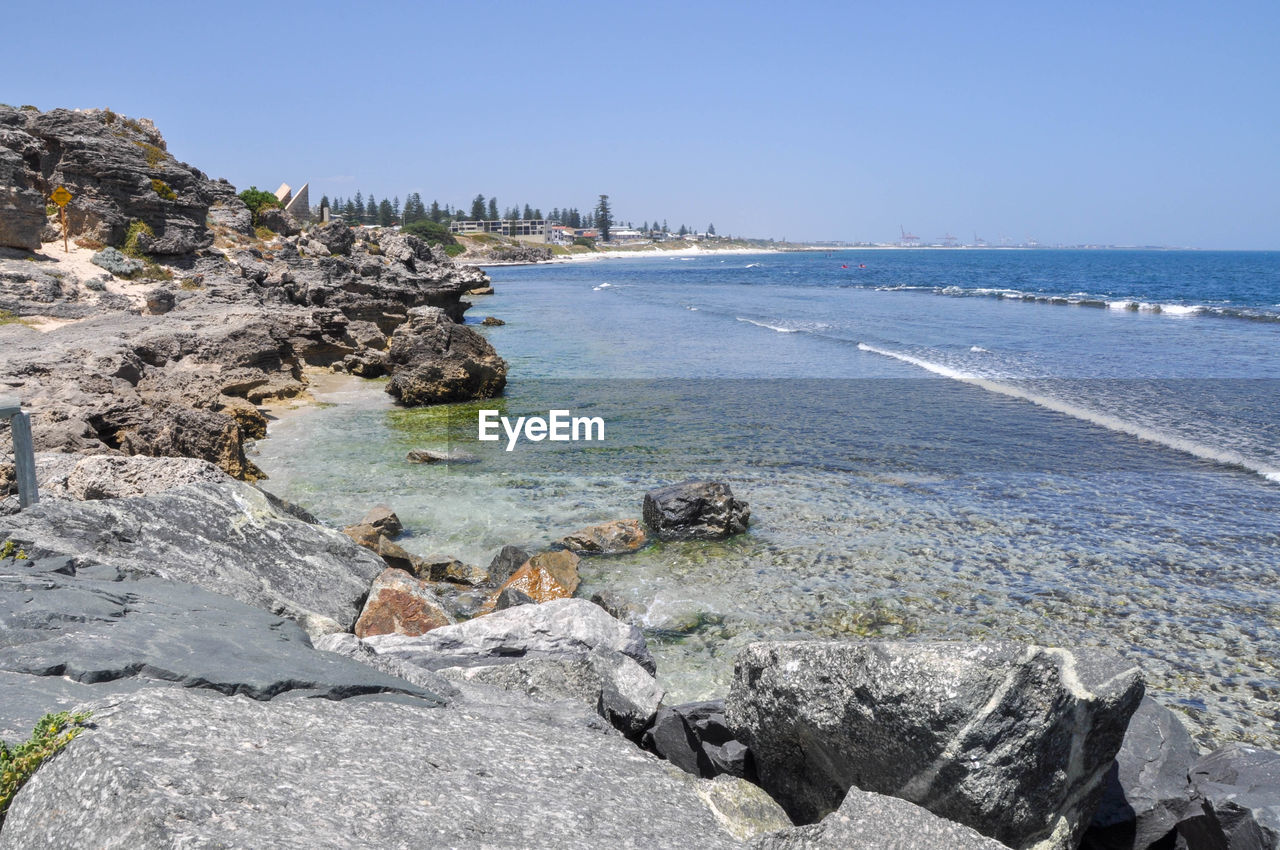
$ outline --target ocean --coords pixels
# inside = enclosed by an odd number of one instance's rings
[[[647,633],[671,701],[723,695],[736,652],[753,640],[783,638],[1005,638],[1042,644],[1107,646],[1142,665],[1151,695],[1181,712],[1202,743],[1245,741],[1280,747],[1280,253],[954,249],[846,251],[628,259],[490,269],[497,295],[476,298],[468,324],[494,314],[507,325],[480,328],[511,366],[504,399],[412,411],[393,407],[377,382],[350,380],[274,423],[252,457],[270,476],[265,486],[336,525],[349,524],[375,503],[390,503],[411,533],[403,545],[419,554],[446,553],[483,566],[506,543],[540,547],[586,524],[638,516],[645,490],[697,476],[724,480],[752,507],[751,531],[726,542],[659,544],[634,555],[583,560],[583,595],[608,590]],[[603,442],[476,442],[477,411],[488,408],[513,418],[563,409],[605,421]],[[464,449],[480,462],[446,467],[408,464],[408,450]]]

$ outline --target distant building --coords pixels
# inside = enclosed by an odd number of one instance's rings
[[[644,241],[648,238],[646,234],[641,231],[632,229],[615,229],[610,232],[610,242],[622,242],[626,243]]]
[[[493,233],[526,242],[539,243],[546,243],[550,241],[551,231],[550,223],[542,219],[505,219],[501,220],[464,220],[451,222],[450,233],[465,235],[484,233]]]

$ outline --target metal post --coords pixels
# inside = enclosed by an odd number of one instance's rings
[[[29,414],[22,411],[18,399],[2,399],[0,403],[0,418],[10,419],[12,441],[13,441],[20,507],[25,508],[38,502],[38,489],[34,459],[32,435]]]

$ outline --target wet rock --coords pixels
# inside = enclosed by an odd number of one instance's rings
[[[370,637],[367,642],[378,653],[397,657],[431,670],[460,666],[474,666],[484,659],[513,659],[521,657],[560,658],[582,655],[600,649],[617,651],[632,658],[650,673],[655,673],[656,666],[640,629],[618,622],[597,606],[584,600],[562,599],[541,604],[520,606],[496,612],[462,623],[437,629],[417,637],[390,635]]]
[[[129,575],[149,575],[190,583],[265,610],[282,613],[315,630],[326,621],[331,628],[352,629],[372,580],[386,568],[382,561],[338,532],[297,519],[281,502],[249,485],[238,483],[189,483],[154,495],[83,502],[44,500],[16,515],[0,519],[0,537],[16,540],[36,558],[56,556],[79,557],[120,569]]]
[[[109,836],[122,847],[183,846],[244,846],[246,841],[267,847],[540,847],[582,850],[606,847],[696,847],[711,850],[738,847],[742,825],[718,788],[678,775],[655,759],[639,757],[633,745],[592,714],[510,699],[506,704],[467,703],[465,710],[429,708],[412,699],[351,701],[307,700],[261,703],[174,689],[93,704],[93,727],[40,769],[14,801],[3,831],[6,848],[93,847]],[[113,804],[100,804],[107,788]],[[703,793],[722,807],[713,811]]]
[[[922,807],[898,798],[861,790],[852,787],[838,809],[816,824],[795,827],[755,837],[748,845],[753,850],[845,850],[849,848],[875,848],[882,850],[1006,850],[1006,845],[985,836],[969,827],[938,817]]]
[[[1230,744],[1200,759],[1191,767],[1190,778],[1194,796],[1191,804],[1177,825],[1179,837],[1188,850],[1273,850],[1280,847],[1280,754],[1241,744]]]
[[[606,555],[630,553],[644,547],[648,542],[646,534],[637,520],[616,520],[610,522],[586,528],[561,538],[555,545],[581,555]]]
[[[391,339],[387,360],[393,375],[386,391],[404,405],[419,405],[489,398],[499,395],[505,385],[507,366],[484,337],[467,327],[453,322],[443,309],[436,307],[421,307],[410,310],[408,321],[397,329]]]
[[[389,567],[375,579],[370,589],[368,597],[353,632],[360,638],[384,634],[420,635],[454,622],[429,584],[413,577],[401,570]]]
[[[531,558],[504,583],[499,590],[516,589],[538,602],[546,602],[551,600],[572,597],[580,582],[578,571],[579,558],[576,554],[566,551],[544,552]]]
[[[494,556],[488,568],[488,572],[492,580],[500,584],[504,583],[522,566],[530,559],[531,555],[523,548],[512,545],[506,545]]]
[[[431,554],[426,556],[415,557],[413,569],[414,574],[422,579],[434,582],[450,581],[460,584],[483,584],[488,577],[480,568],[468,565],[449,555]]]
[[[434,463],[461,464],[478,462],[479,458],[468,453],[456,450],[447,452],[441,452],[426,450],[411,450],[406,457],[410,462],[430,464]]]
[[[393,539],[403,533],[403,526],[400,519],[388,505],[378,505],[368,511],[358,524],[370,526],[379,533]]]
[[[1103,795],[1082,845],[1083,850],[1147,850],[1172,845],[1178,821],[1188,809],[1190,795],[1189,774],[1192,765],[1199,757],[1199,749],[1174,712],[1145,697],[1131,719],[1115,764],[1106,777]]]
[[[643,518],[645,523],[659,540],[721,539],[746,530],[750,515],[747,503],[734,499],[729,485],[720,482],[691,481],[649,491],[644,497]]]
[[[836,808],[852,786],[905,799],[1014,847],[1075,848],[1095,808],[1102,785],[1144,691],[1138,670],[1103,651],[1050,649],[1013,643],[865,642],[754,643],[738,657],[726,712],[728,724],[752,750],[761,783],[799,823],[814,823]]]
[[[107,247],[96,253],[92,256],[90,261],[115,276],[127,278],[140,271],[145,267],[144,263],[138,260],[127,257],[121,252],[115,248]]]
[[[482,320],[481,324],[485,326],[504,326],[507,322],[492,316],[487,316]]]

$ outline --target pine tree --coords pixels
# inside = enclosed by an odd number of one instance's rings
[[[394,218],[398,220],[402,218],[401,213],[401,205],[399,197],[395,196],[392,202],[392,209]]]
[[[688,233],[686,226],[682,224],[679,229],[678,234],[682,238],[686,236]]]
[[[523,213],[522,218],[527,220],[537,218],[540,216],[535,216],[534,212],[531,207],[526,203],[523,208]]]
[[[393,209],[390,201],[383,199],[376,208],[377,217],[376,222],[383,227],[390,227],[393,221]]]
[[[535,220],[543,220],[541,209],[535,208],[533,212],[533,216]]]
[[[595,209],[595,215],[600,236],[600,241],[608,243],[611,239],[611,232],[613,224],[612,212],[609,203],[609,196],[605,194],[601,194]]]
[[[496,197],[490,197],[488,201],[487,215],[487,219],[491,221],[495,221],[499,219]]]
[[[472,202],[471,211],[471,219],[476,220],[485,220],[485,197],[481,194],[477,194]]]
[[[707,232],[708,235],[713,236],[717,234],[715,230],[713,222],[712,224],[709,224]]]
[[[438,223],[442,217],[442,212],[437,200],[433,200],[430,208],[430,212],[429,216],[431,220]]]
[[[358,217],[363,215],[365,207],[363,197],[361,192],[357,189],[354,199],[355,215]]]

